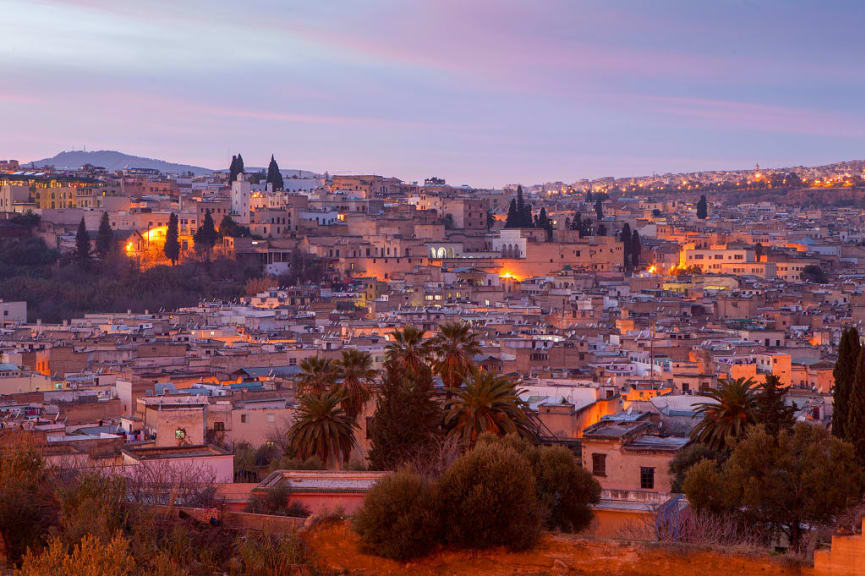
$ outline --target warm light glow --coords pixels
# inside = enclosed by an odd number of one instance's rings
[[[650,274],[654,274],[657,272],[657,268],[655,265],[651,265],[648,269],[648,271]]]
[[[522,277],[516,275],[509,271],[500,271],[499,274],[500,279],[506,280],[510,280],[521,281]]]

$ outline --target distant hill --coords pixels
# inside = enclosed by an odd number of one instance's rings
[[[109,171],[113,171],[128,168],[156,169],[164,173],[176,173],[191,172],[196,175],[200,175],[214,172],[209,168],[173,163],[161,160],[134,156],[115,151],[63,151],[53,157],[32,162],[38,167],[51,166],[60,169],[77,169],[86,164],[104,168]],[[27,162],[27,166],[32,164]]]

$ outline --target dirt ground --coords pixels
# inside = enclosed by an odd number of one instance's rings
[[[483,576],[515,575],[646,576],[751,576],[789,576],[807,574],[811,572],[782,559],[756,555],[740,555],[712,551],[629,543],[607,540],[594,540],[565,535],[547,534],[534,550],[517,553],[496,549],[474,552],[445,550],[423,559],[402,563],[361,553],[359,538],[344,524],[330,524],[313,530],[306,536],[321,569],[349,575],[449,576],[464,574]]]

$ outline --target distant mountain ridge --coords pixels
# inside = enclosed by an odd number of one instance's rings
[[[58,169],[78,169],[85,164],[104,168],[109,171],[114,171],[129,168],[156,169],[164,173],[180,173],[191,172],[196,175],[201,175],[211,173],[212,169],[196,166],[168,162],[162,160],[129,155],[116,151],[63,151],[53,157],[35,161],[31,163],[27,163],[26,166],[34,165],[38,167],[53,166]]]

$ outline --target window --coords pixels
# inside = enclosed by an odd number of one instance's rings
[[[640,472],[640,481],[641,489],[646,490],[654,490],[654,481],[655,467],[641,467]]]
[[[219,432],[221,432],[225,431],[225,427],[224,422],[218,421],[214,423],[214,431]]]
[[[592,453],[592,473],[594,476],[605,477],[606,475],[606,454]]]
[[[240,418],[240,422],[242,423],[246,423],[247,421],[247,415],[245,414],[241,414]]]

